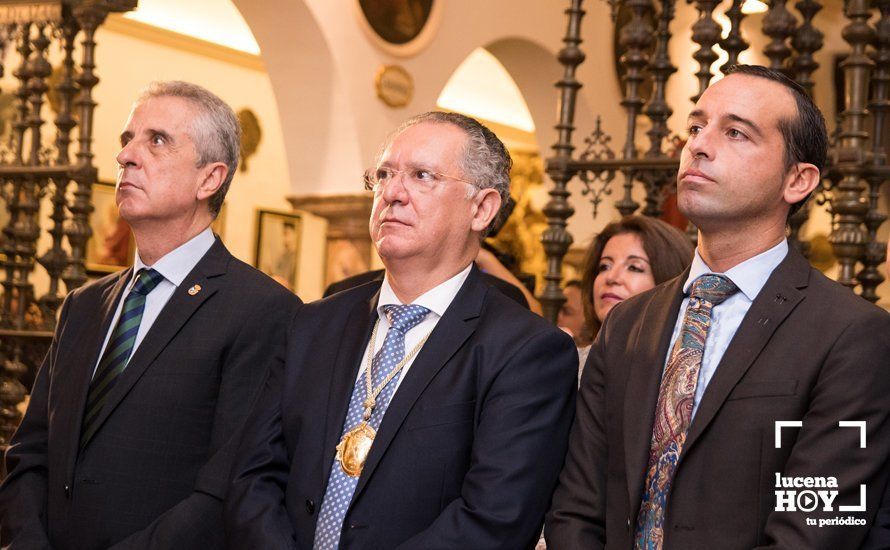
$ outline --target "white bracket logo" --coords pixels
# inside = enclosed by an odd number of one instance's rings
[[[778,449],[782,448],[781,435],[783,428],[802,428],[804,422],[799,421],[775,421],[775,448]],[[842,421],[837,422],[840,428],[858,428],[860,431],[859,444],[859,448],[866,449],[866,421]],[[866,484],[860,484],[860,497],[858,505],[841,505],[837,507],[840,512],[862,512],[866,511]]]

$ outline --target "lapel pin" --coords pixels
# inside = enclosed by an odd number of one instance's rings
[[[188,294],[192,296],[193,296],[199,293],[200,292],[202,287],[197,284],[188,289]]]

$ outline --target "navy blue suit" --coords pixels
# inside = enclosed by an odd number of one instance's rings
[[[534,546],[564,457],[573,413],[578,358],[571,338],[484,283],[475,267],[404,376],[384,416],[343,524],[340,548],[517,549]],[[227,540],[231,548],[312,548],[321,503],[349,402],[375,318],[380,281],[371,282],[304,307],[289,330],[286,366],[274,368],[264,394],[247,424],[226,503]]]

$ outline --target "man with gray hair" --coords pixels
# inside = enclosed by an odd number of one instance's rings
[[[374,194],[370,234],[386,268],[384,277],[305,306],[289,329],[285,366],[274,365],[262,396],[249,419],[233,470],[233,482],[226,500],[226,532],[232,548],[455,548],[517,549],[534,546],[564,456],[574,400],[577,357],[572,340],[561,331],[486,284],[474,264],[481,242],[509,194],[510,155],[492,132],[473,119],[453,113],[425,113],[405,122],[385,145],[375,167],[364,174],[365,187]]]
[[[283,360],[286,325],[299,306],[299,299],[263,274],[233,257],[211,230],[239,160],[239,126],[231,109],[210,91],[186,82],[162,82],[151,84],[134,105],[122,135],[116,196],[121,217],[133,228],[137,249],[133,267],[95,281],[70,293],[62,307],[52,346],[37,376],[27,412],[6,453],[7,476],[0,488],[0,546],[12,548],[98,549],[113,548],[215,548],[223,546],[221,512],[237,435],[271,365]]]

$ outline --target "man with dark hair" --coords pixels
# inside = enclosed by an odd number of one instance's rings
[[[689,138],[681,157],[678,179],[678,207],[700,230],[693,264],[681,276],[618,304],[606,319],[585,366],[569,451],[545,530],[549,549],[600,548],[690,549],[858,549],[873,518],[887,475],[885,464],[890,451],[890,315],[820,274],[786,242],[785,223],[791,206],[802,203],[819,182],[827,144],[825,124],[809,97],[780,74],[761,68],[739,67],[704,92],[689,117]]]
[[[497,137],[474,119],[451,113],[428,113],[409,120],[387,142],[374,169],[367,171],[364,184],[375,194],[369,233],[386,268],[383,280],[366,283],[304,307],[290,328],[285,367],[274,368],[260,402],[248,421],[226,502],[226,530],[232,548],[478,548],[511,550],[530,547],[536,539],[564,457],[573,410],[577,355],[570,337],[485,283],[473,261],[509,190],[509,155]]]
[[[153,83],[135,104],[122,134],[116,198],[121,217],[132,227],[137,247],[134,267],[98,280],[69,293],[62,307],[52,345],[34,383],[28,410],[6,453],[7,476],[0,488],[0,544],[3,548],[108,549],[205,549],[222,547],[222,505],[238,433],[271,365],[283,361],[285,327],[300,303],[298,298],[253,268],[234,258],[210,229],[238,164],[238,120],[226,104],[206,89],[182,81]]]

